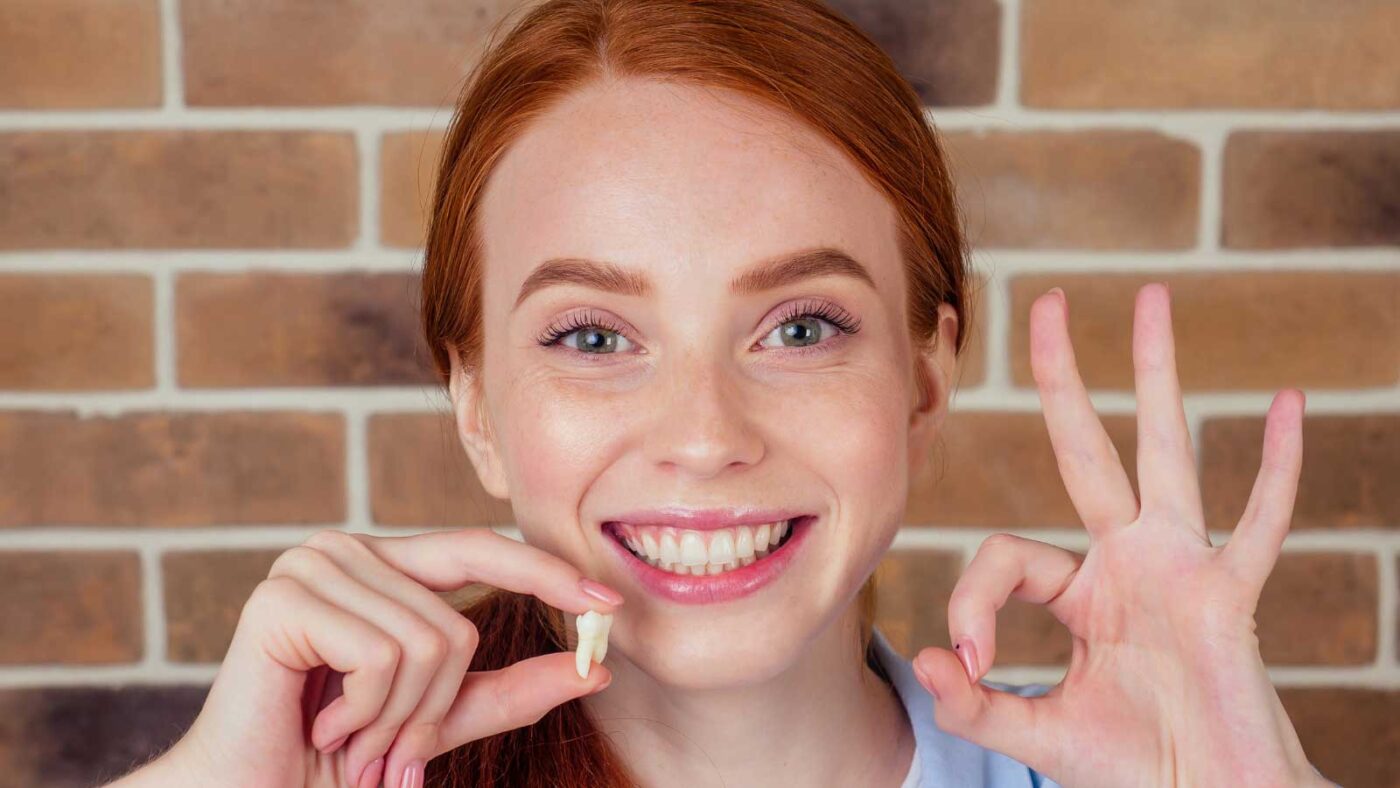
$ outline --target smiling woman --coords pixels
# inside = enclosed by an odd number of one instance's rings
[[[941,433],[971,323],[968,254],[941,144],[915,93],[876,44],[817,0],[551,0],[533,8],[487,52],[462,93],[442,150],[422,278],[422,328],[451,399],[457,432],[485,491],[511,503],[523,543],[483,529],[386,538],[326,531],[281,556],[248,604],[200,719],[152,776],[192,783],[421,786],[957,786],[1296,785],[1318,783],[1260,659],[1251,615],[1287,530],[1301,457],[1302,392],[1280,392],[1268,413],[1263,466],[1244,517],[1226,548],[1212,547],[1205,530],[1176,371],[1168,291],[1155,283],[1139,290],[1133,327],[1141,502],[1079,380],[1058,287],[1031,306],[1031,361],[1065,486],[1092,539],[1085,554],[1001,533],[986,540],[959,579],[947,611],[954,650],[931,647],[906,661],[874,625],[874,571],[902,524],[910,485]],[[1011,596],[1045,605],[1074,636],[1073,660],[1062,685],[1006,685],[982,679],[996,659],[995,613]],[[475,582],[497,589],[458,611],[433,594]]]

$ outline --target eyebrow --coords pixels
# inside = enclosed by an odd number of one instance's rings
[[[730,281],[730,292],[739,295],[747,295],[822,276],[833,275],[851,277],[875,289],[875,283],[867,268],[847,253],[837,248],[824,246],[780,254],[762,260]],[[652,292],[651,282],[646,276],[611,263],[572,257],[548,259],[533,270],[523,284],[512,308],[516,308],[530,295],[551,286],[565,284],[573,284],[622,295],[643,296]]]

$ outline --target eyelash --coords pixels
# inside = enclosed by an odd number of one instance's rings
[[[860,331],[860,320],[841,307],[826,301],[795,302],[783,310],[775,322],[776,327],[800,318],[809,317],[819,318],[831,324],[843,335],[851,335]],[[625,335],[625,329],[614,321],[590,311],[570,315],[561,322],[546,329],[536,340],[542,346],[551,346],[578,329],[595,328]],[[807,346],[789,349],[798,353],[811,352],[817,346]],[[575,351],[583,355],[594,355]]]

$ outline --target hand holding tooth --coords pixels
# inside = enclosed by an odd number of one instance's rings
[[[581,678],[587,678],[591,662],[602,662],[606,653],[609,632],[613,618],[613,614],[601,614],[594,610],[590,610],[577,618],[578,644],[576,651],[576,669]]]

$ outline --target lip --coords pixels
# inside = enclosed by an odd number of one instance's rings
[[[716,575],[684,576],[662,570],[639,559],[604,526],[604,535],[628,570],[644,588],[656,595],[681,604],[711,604],[729,601],[750,595],[776,580],[788,567],[802,546],[817,519],[815,515],[790,515],[769,520],[759,519],[753,521],[729,520],[726,524],[751,524],[796,518],[790,526],[790,534],[777,550],[749,565]],[[657,524],[657,520],[649,519],[646,524]],[[766,516],[773,510],[765,510],[761,515]],[[726,527],[718,524],[709,528]]]
[[[637,525],[668,526],[679,528],[703,531],[743,525],[754,526],[802,517],[809,514],[801,510],[769,508],[765,509],[749,508],[687,509],[677,507],[636,510],[613,516],[603,521],[603,525],[613,522]]]

